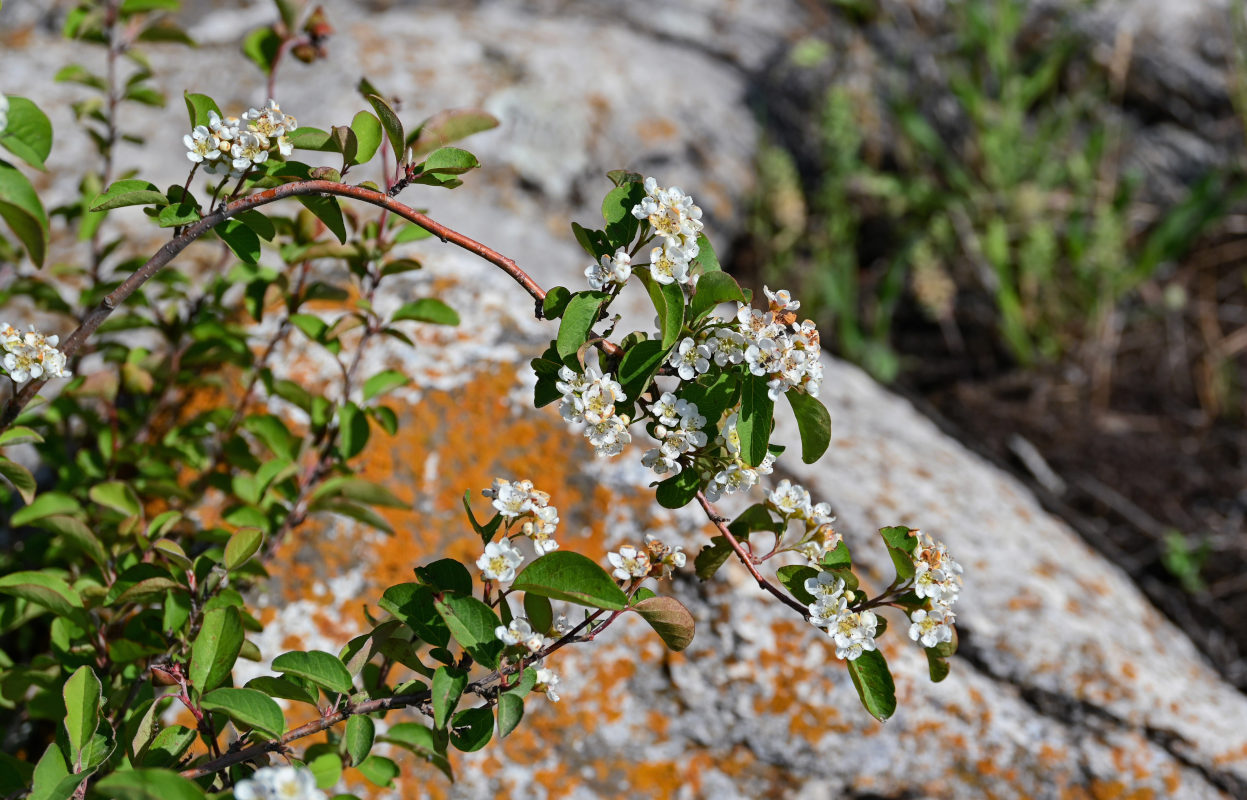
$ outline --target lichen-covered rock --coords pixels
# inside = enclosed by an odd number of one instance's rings
[[[773,478],[796,478],[833,505],[869,581],[884,582],[888,558],[872,539],[880,525],[911,524],[946,542],[968,571],[958,620],[962,645],[947,681],[931,685],[921,653],[895,629],[881,641],[896,674],[902,709],[884,726],[865,715],[825,636],[761,594],[735,564],[709,584],[682,573],[671,588],[697,615],[698,635],[688,651],[672,655],[635,619],[590,645],[568,648],[550,659],[563,678],[559,705],[533,698],[524,725],[502,744],[455,759],[458,785],[415,763],[392,796],[475,797],[892,797],[1230,797],[1247,795],[1247,700],[1216,677],[1183,635],[1146,603],[1125,578],[1046,513],[1022,487],[975,457],[853,367],[825,358],[824,394],[835,425],[832,449],[812,468],[788,457]],[[749,70],[807,31],[813,11],[803,3],[658,4],[544,3],[395,8],[362,15],[345,2],[325,3],[339,30],[328,64],[284,67],[277,96],[303,123],[325,128],[363,107],[352,88],[361,74],[404,101],[403,115],[413,121],[448,105],[493,108],[504,125],[467,143],[487,165],[456,192],[413,191],[403,199],[517,259],[544,285],[582,286],[585,259],[570,236],[568,219],[595,219],[605,169],[627,165],[684,186],[709,213],[708,233],[725,250],[747,189],[756,124],[745,102]],[[435,294],[462,312],[459,329],[412,328],[418,348],[375,347],[363,369],[394,365],[417,379],[394,395],[403,420],[396,437],[374,433],[365,471],[411,501],[411,509],[386,513],[398,533],[390,539],[335,519],[322,519],[283,544],[272,582],[256,595],[267,630],[256,642],[267,659],[292,646],[333,650],[363,626],[363,609],[418,564],[441,554],[474,561],[480,544],[462,520],[461,493],[488,486],[494,476],[533,479],[561,510],[560,542],[595,557],[651,531],[693,553],[709,535],[704,516],[657,509],[637,450],[601,462],[552,409],[533,411],[526,362],[553,334],[552,326],[532,320],[530,300],[489,265],[434,241],[414,245],[427,269],[396,283],[379,305]],[[34,29],[7,32],[0,70],[56,115],[58,139],[47,189],[66,197],[87,147],[65,118],[74,88],[48,80],[74,49]],[[168,89],[207,92],[233,111],[262,101],[260,77],[237,63],[236,40],[261,14],[216,8],[196,19],[205,47],[162,66]],[[151,136],[146,149],[122,154],[164,184],[182,181],[183,113],[175,107],[128,118]],[[303,382],[333,377],[316,360],[292,350],[278,360]],[[645,293],[631,287],[630,318],[648,326]],[[780,408],[780,437],[796,442],[793,425]]]

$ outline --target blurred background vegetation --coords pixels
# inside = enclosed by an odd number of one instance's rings
[[[1241,140],[1247,117],[1247,37],[1241,0],[1236,0],[1228,70],[1238,144],[1234,164],[1187,177],[1176,194],[1156,191],[1149,174],[1124,157],[1131,130],[1122,98],[1131,60],[1129,35],[1119,37],[1108,58],[1091,59],[1092,44],[1075,24],[1077,7],[1036,20],[1034,4],[1018,0],[966,0],[945,5],[931,58],[913,66],[921,80],[898,79],[869,87],[828,80],[809,92],[816,131],[796,132],[763,90],[755,100],[768,135],[758,158],[759,182],[736,269],[755,284],[792,289],[835,352],[909,395],[979,452],[1011,467],[1090,540],[1136,578],[1156,603],[1193,634],[1231,681],[1247,687],[1247,536],[1247,443],[1243,430],[1247,364],[1247,244],[1243,212],[1247,189],[1247,155]],[[785,82],[818,75],[838,44],[813,35],[795,45],[773,73]],[[838,20],[867,37],[897,22],[873,0],[829,0]]]

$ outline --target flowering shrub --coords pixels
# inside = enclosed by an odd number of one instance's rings
[[[264,576],[275,545],[322,511],[388,530],[376,507],[404,505],[386,488],[358,477],[356,463],[375,426],[392,433],[399,422],[384,396],[409,380],[395,369],[362,375],[362,353],[380,335],[411,343],[397,323],[458,324],[453,308],[426,296],[382,316],[374,303],[390,277],[421,266],[393,252],[396,245],[433,235],[487,259],[537,301],[537,315],[558,325],[548,349],[534,361],[536,407],[554,404],[602,458],[636,457],[633,435],[649,440],[640,462],[655,473],[656,501],[667,509],[698,503],[714,532],[691,565],[704,581],[735,556],[765,591],[829,635],[829,651],[844,663],[867,711],[885,720],[897,705],[891,675],[875,641],[887,628],[880,607],[904,611],[938,681],[947,673],[961,569],[942,547],[902,526],[881,531],[897,577],[876,594],[860,583],[828,505],[786,479],[730,522],[712,503],[762,484],[783,449],[770,442],[777,401],[785,397],[800,429],[802,460],[812,464],[828,448],[831,420],[820,401],[819,334],[786,291],[767,292],[763,309],[719,265],[697,206],[683,191],[623,170],[611,173],[600,230],[571,225],[589,260],[585,289],[540,288],[514,261],[396,200],[413,182],[454,189],[479,162],[448,142],[494,123],[479,111],[427,120],[410,134],[392,105],[363,80],[359,89],[370,109],[327,131],[300,125],[274,101],[228,117],[209,96],[188,93],[187,181],[164,191],[138,177],[115,178],[112,157],[125,102],[161,103],[136,48],[144,40],[186,37],[153,10],[169,3],[110,3],[77,8],[66,33],[141,65],[119,92],[115,70],[102,78],[77,67],[64,72],[109,99],[78,108],[99,149],[99,168],[83,176],[81,201],[52,210],[86,244],[80,312],[61,298],[71,290],[37,270],[47,253],[48,216],[27,177],[8,161],[0,161],[0,210],[27,261],[6,241],[3,252],[15,266],[2,295],[46,330],[76,328],[66,337],[0,326],[2,365],[12,387],[0,414],[0,464],[10,546],[0,556],[0,705],[9,717],[0,790],[5,796],[193,798],[231,790],[235,798],[320,798],[351,765],[376,785],[389,785],[400,769],[376,744],[408,750],[452,776],[449,750],[474,751],[516,729],[536,694],[559,702],[556,652],[591,641],[622,616],[636,613],[673,651],[687,647],[696,632],[691,612],[660,588],[688,565],[685,552],[650,535],[608,554],[606,566],[558,544],[559,512],[546,488],[510,475],[481,490],[491,513],[464,494],[467,526],[479,541],[479,558],[413,565],[412,580],[384,590],[371,628],[333,652],[293,650],[271,660],[271,673],[236,686],[234,664],[261,656],[247,636],[262,629],[244,592]],[[267,72],[271,91],[281,54],[322,58],[329,26],[317,11],[300,26],[294,9],[279,2],[282,21],[249,37],[243,49]],[[51,125],[33,101],[7,96],[0,147],[37,170],[51,151]],[[296,333],[341,370],[335,385],[308,387],[286,378],[272,354]],[[657,330],[616,335],[609,309],[629,281],[638,281],[654,304]],[[139,205],[169,240],[153,255],[130,254],[108,212]],[[164,268],[193,240],[218,239],[222,270],[193,281]],[[222,374],[243,375],[242,401],[181,412],[182,400],[210,389]],[[366,165],[379,167],[382,183],[347,184],[343,176]],[[284,712],[294,703],[316,709],[313,721],[291,728]],[[313,300],[340,304],[331,323],[305,310]],[[341,199],[381,209],[375,217],[342,208]],[[293,410],[283,417],[268,411],[269,400]],[[56,392],[35,396],[53,378]],[[290,766],[265,766],[277,754]]]

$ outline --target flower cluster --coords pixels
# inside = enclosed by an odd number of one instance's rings
[[[481,491],[484,496],[492,499],[494,508],[506,519],[509,527],[516,522],[520,522],[520,534],[529,538],[533,543],[538,556],[558,549],[558,542],[552,538],[559,520],[557,507],[549,505],[549,493],[535,489],[531,481],[525,480],[513,482],[495,478],[490,488]]]
[[[769,302],[769,310],[765,312],[742,305],[737,315],[740,331],[745,340],[744,360],[753,375],[768,377],[768,393],[772,399],[776,399],[790,389],[797,388],[814,397],[818,396],[823,375],[819,356],[821,347],[819,334],[813,322],[808,320],[797,324],[795,312],[800,306],[800,302],[792,300],[786,289],[775,292],[763,287]]]
[[[326,794],[317,788],[315,778],[310,770],[291,766],[277,766],[258,769],[249,779],[237,782],[233,789],[235,800],[325,800]]]
[[[624,247],[620,247],[613,256],[603,255],[598,263],[591,264],[586,269],[584,273],[591,289],[599,291],[608,289],[613,285],[623,286],[631,275],[631,258]]]
[[[767,496],[767,505],[785,519],[785,523],[795,521],[804,524],[803,534],[796,543],[786,548],[801,553],[812,563],[818,562],[825,553],[835,545],[840,536],[831,528],[835,518],[828,503],[813,504],[809,490],[784,478]]]
[[[630,545],[620,546],[619,552],[610,552],[607,557],[609,562],[614,568],[613,573],[614,577],[622,581],[644,578],[648,576],[651,567],[648,552],[640,551]]]
[[[702,476],[708,481],[704,490],[707,499],[713,502],[718,500],[721,496],[747,491],[759,482],[761,475],[768,475],[772,473],[775,459],[774,454],[768,453],[759,465],[751,468],[741,457],[741,443],[737,427],[738,413],[734,412],[725,421],[722,435],[715,441],[725,449],[729,457],[729,462],[724,467],[713,474],[706,473]]]
[[[613,576],[621,581],[639,580],[653,575],[660,578],[669,578],[673,570],[681,568],[686,564],[686,555],[680,545],[672,546],[666,544],[650,533],[645,535],[645,546],[643,550],[630,545],[621,546],[618,552],[609,552],[607,558],[613,568]]]
[[[808,606],[810,623],[824,629],[835,643],[837,659],[852,661],[860,657],[862,653],[876,649],[875,636],[879,619],[870,610],[854,611],[849,607],[857,595],[851,590],[846,590],[844,581],[828,572],[820,572],[817,576],[806,580],[804,589],[816,599]]]
[[[545,646],[545,639],[543,635],[534,631],[528,621],[521,617],[516,617],[506,626],[496,626],[495,631],[496,637],[508,646],[522,645],[531,653],[538,653]]]
[[[546,668],[540,668],[536,670],[536,677],[535,690],[544,692],[549,700],[553,702],[558,702],[560,698],[555,689],[560,682],[559,676],[553,670]]]
[[[203,165],[210,174],[227,174],[231,177],[241,177],[255,166],[265,162],[274,146],[283,157],[291,155],[293,146],[285,135],[297,129],[297,120],[293,116],[283,113],[275,100],[270,99],[263,109],[251,108],[240,117],[221,117],[216,111],[209,111],[209,124],[196,126],[191,133],[184,136],[188,160]]]
[[[686,563],[686,556],[681,545],[669,546],[651,534],[645,534],[645,541],[647,554],[651,567],[651,573],[655,568],[659,569],[659,578],[669,578],[675,569],[683,568]]]
[[[708,436],[701,430],[708,420],[698,412],[697,404],[681,399],[677,399],[673,393],[663,393],[649,410],[658,423],[654,428],[654,435],[661,443],[659,447],[650,450],[643,454],[642,463],[659,475],[680,473],[684,466],[679,460],[681,456],[704,447],[708,441]]]
[[[15,382],[20,384],[32,379],[45,377],[72,378],[72,373],[65,369],[66,356],[55,348],[60,339],[57,335],[45,336],[32,329],[24,333],[8,324],[0,324],[0,348],[5,352],[1,364]]]
[[[702,210],[692,202],[692,198],[676,187],[664,188],[658,186],[654,177],[646,177],[643,185],[647,195],[632,210],[633,217],[649,223],[662,240],[661,244],[651,249],[649,271],[655,282],[665,284],[678,283],[696,285],[696,279],[691,270],[691,261],[699,255],[698,236],[703,228],[701,220]]]
[[[567,422],[586,423],[585,435],[594,447],[598,457],[619,455],[632,439],[627,429],[631,419],[615,412],[615,403],[627,399],[622,387],[611,375],[603,373],[600,368],[598,352],[591,348],[585,353],[585,369],[582,375],[565,366],[560,368],[556,389],[564,396],[558,409]]]
[[[914,592],[918,597],[928,599],[931,604],[930,610],[918,609],[911,614],[910,638],[929,648],[952,640],[955,617],[952,606],[958,598],[962,584],[962,566],[949,556],[943,543],[935,543],[927,535],[920,535],[914,558],[915,571]]]

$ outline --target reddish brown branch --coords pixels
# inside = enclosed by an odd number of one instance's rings
[[[191,243],[225,220],[245,211],[289,197],[312,195],[331,195],[347,197],[381,207],[432,233],[443,241],[454,244],[497,266],[513,278],[540,305],[545,296],[544,290],[511,259],[467,236],[451,229],[379,191],[325,180],[309,180],[289,183],[257,193],[221,206],[168,242],[84,317],[78,328],[66,338],[62,350],[67,357],[76,353],[112,312]],[[9,426],[46,381],[32,379],[10,401],[0,417],[0,431]]]
[[[700,490],[697,494],[697,499],[711,521],[728,542],[740,560],[757,582],[760,587],[805,617],[809,617],[809,611],[806,607],[771,583],[758,572],[752,557],[729,530],[722,517]]]

